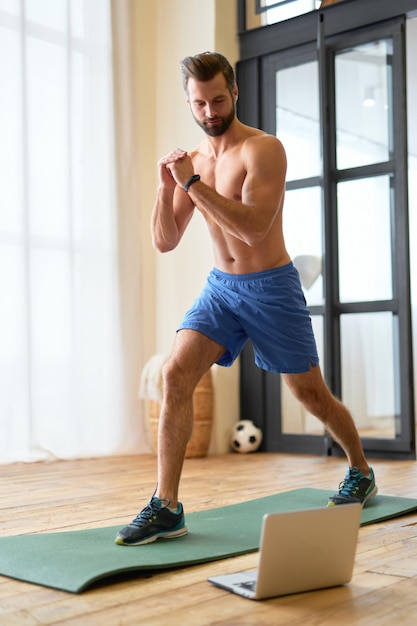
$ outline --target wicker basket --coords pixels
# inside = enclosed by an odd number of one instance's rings
[[[213,387],[211,370],[208,370],[203,376],[197,385],[193,397],[194,421],[193,431],[192,435],[187,445],[185,457],[192,458],[203,457],[207,455],[211,437],[213,417]],[[154,400],[148,399],[148,415],[150,430],[152,438],[152,448],[154,453],[157,454],[158,428],[160,408],[160,403]]]

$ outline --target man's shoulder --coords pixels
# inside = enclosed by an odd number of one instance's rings
[[[249,133],[245,139],[242,144],[245,149],[249,151],[256,151],[260,150],[264,151],[281,152],[285,152],[284,147],[281,141],[275,136],[256,129],[252,129],[258,132]]]
[[[246,141],[250,141],[265,142],[280,144],[282,145],[279,139],[274,135],[265,132],[265,131],[252,127],[246,126]]]

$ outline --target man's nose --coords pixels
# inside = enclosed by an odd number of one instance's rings
[[[207,104],[206,107],[206,117],[211,118],[216,116],[215,106],[213,105]]]

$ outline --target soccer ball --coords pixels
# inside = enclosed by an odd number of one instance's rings
[[[255,426],[253,422],[249,420],[240,420],[233,426],[230,439],[230,443],[232,450],[242,453],[253,452],[258,449],[262,441],[262,432],[259,428]]]

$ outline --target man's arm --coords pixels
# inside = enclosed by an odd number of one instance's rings
[[[161,252],[166,252],[172,250],[178,245],[193,214],[194,209],[194,205],[191,199],[185,191],[178,187],[169,168],[169,165],[184,159],[187,155],[184,151],[177,149],[165,157],[162,158],[158,163],[160,183],[158,188],[156,201],[152,213],[151,222],[152,242],[154,247]]]
[[[242,149],[246,170],[246,176],[242,188],[242,202],[228,199],[218,193],[213,189],[200,181],[190,187],[189,194],[198,209],[212,219],[224,230],[250,246],[258,244],[265,238],[282,206],[282,200],[285,188],[286,160],[284,148],[279,140],[272,136],[265,135],[249,139]]]

